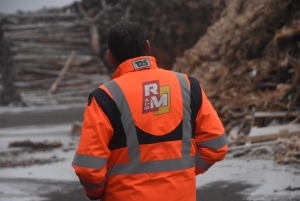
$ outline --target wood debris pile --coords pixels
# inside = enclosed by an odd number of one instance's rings
[[[58,142],[51,142],[47,141],[39,142],[33,142],[29,140],[24,140],[26,141],[17,141],[11,142],[9,143],[9,147],[23,147],[35,149],[52,148],[57,148],[62,146],[62,143]]]
[[[2,160],[0,157],[0,168],[15,167],[26,167],[34,165],[40,165],[49,164],[62,161],[66,159],[62,158],[58,158],[55,156],[53,156],[49,158],[34,158],[32,157],[28,159],[18,160],[12,160],[11,158],[6,160]]]
[[[273,141],[247,145],[248,146],[243,146],[231,147],[228,151],[233,152],[231,155],[236,158],[239,157],[245,157],[265,159],[269,159],[273,158],[275,164],[293,164],[300,165],[300,137],[298,136],[292,136],[294,137],[286,138],[278,138],[277,140]]]
[[[50,157],[45,158],[40,158],[39,153],[45,153],[50,151],[54,149],[60,148],[64,145],[62,143],[55,141],[46,141],[48,140],[34,142],[29,140],[25,140],[23,141],[14,141],[9,143],[8,147],[13,149],[12,151],[0,152],[0,168],[12,167],[16,167],[20,166],[25,167],[25,166],[40,165],[58,162],[64,160],[64,158],[58,158],[58,157],[54,155]],[[64,148],[67,149],[71,149],[71,147],[67,147],[69,148]]]
[[[279,164],[287,164],[294,163],[300,165],[300,140],[299,136],[295,136],[288,139],[284,139],[282,138],[278,139],[278,142],[273,146],[274,154],[274,161]]]
[[[174,65],[173,70],[189,74],[197,78],[217,111],[228,133],[236,135],[232,137],[240,143],[245,143],[246,137],[253,125],[262,126],[267,126],[276,120],[278,124],[295,123],[300,119],[299,112],[297,116],[289,114],[300,110],[300,5],[300,1],[284,0],[253,0],[249,1],[229,0],[226,4],[226,8],[217,22],[209,27],[205,35],[201,37],[194,47],[186,51],[183,57],[179,58]],[[253,114],[258,111],[284,111],[284,115],[280,117],[267,116],[256,122]]]
[[[140,24],[143,28],[147,38],[152,42],[152,54],[157,58],[159,66],[170,69],[178,56],[182,56],[184,50],[191,47],[197,41],[198,37],[204,34],[207,28],[220,14],[224,6],[224,0],[203,0],[197,1],[173,0],[169,1],[149,0],[134,1],[128,0],[99,1],[95,0],[82,0],[82,2],[77,2],[59,9],[47,9],[32,13],[21,13],[14,15],[0,15],[1,23],[0,40],[8,44],[7,55],[1,62],[6,64],[0,67],[3,72],[8,70],[8,75],[2,75],[1,82],[3,88],[0,103],[5,105],[13,101],[18,101],[16,92],[20,91],[22,100],[28,105],[42,105],[84,102],[91,90],[109,78],[99,76],[107,73],[105,67],[110,65],[105,55],[107,48],[106,43],[108,31],[112,25],[121,20],[130,20]],[[77,52],[66,73],[62,73],[62,68],[67,65],[66,62],[70,57],[72,50]],[[63,79],[56,79],[62,75]]]

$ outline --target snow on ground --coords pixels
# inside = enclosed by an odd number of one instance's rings
[[[64,180],[70,180],[77,181],[77,178],[71,166],[71,163],[74,156],[75,151],[79,137],[77,136],[72,136],[71,133],[72,124],[63,124],[61,125],[50,125],[32,126],[28,126],[13,128],[4,128],[0,129],[0,152],[11,150],[21,150],[21,148],[8,148],[9,142],[18,141],[30,140],[35,142],[38,141],[57,141],[62,143],[64,145],[62,147],[53,149],[50,151],[37,151],[33,153],[27,153],[21,154],[15,159],[19,160],[31,158],[50,158],[54,156],[65,160],[59,162],[43,165],[38,165],[27,167],[3,168],[0,172],[0,177],[19,178],[49,179]]]
[[[18,148],[8,148],[9,142],[16,141],[20,141],[29,139],[33,141],[60,141],[64,146],[51,150],[46,150],[41,152],[27,153],[22,153],[15,158],[18,160],[33,158],[50,158],[53,156],[64,160],[58,162],[41,165],[35,165],[26,167],[0,168],[0,201],[6,201],[23,200],[28,201],[53,200],[57,201],[64,200],[87,200],[71,165],[79,137],[71,135],[71,131],[72,123],[58,124],[34,125],[11,127],[4,127],[0,128],[0,152],[6,152],[10,150],[22,150]],[[294,166],[274,165],[272,159],[267,160],[241,159],[227,158],[225,160],[216,164],[208,170],[205,174],[197,176],[197,201],[231,200],[235,201],[242,200],[300,200],[300,191],[288,191],[284,190],[289,186],[294,187],[300,187],[300,169]]]

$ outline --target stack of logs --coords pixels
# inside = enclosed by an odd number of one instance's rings
[[[9,43],[10,50],[14,55],[11,67],[0,67],[6,69],[16,69],[16,82],[13,76],[2,78],[2,83],[5,93],[2,92],[2,97],[12,97],[7,99],[18,100],[11,95],[13,90],[7,90],[9,83],[15,82],[14,85],[21,94],[22,100],[28,105],[60,104],[86,100],[86,96],[92,88],[107,79],[106,77],[102,79],[94,75],[101,73],[106,74],[105,67],[110,65],[105,55],[107,48],[106,43],[108,31],[112,25],[121,20],[130,20],[140,24],[143,28],[146,36],[152,43],[152,53],[156,58],[160,67],[171,69],[176,57],[183,55],[184,50],[193,46],[199,37],[205,33],[208,26],[218,19],[225,5],[224,0],[202,0],[198,1],[188,0],[172,0],[168,1],[146,0],[137,1],[133,0],[114,0],[110,1],[102,0],[83,0],[58,9],[46,9],[32,13],[21,13],[14,15],[0,15],[3,35],[3,40]],[[68,71],[63,78],[59,78],[63,67],[74,49],[78,54],[73,60],[70,66],[65,66]],[[54,89],[56,84],[51,88],[56,79],[59,83],[57,90],[48,92],[50,88]],[[1,104],[6,104],[12,100],[7,100]]]
[[[99,34],[96,24],[80,22],[80,16],[75,13],[68,13],[62,10],[44,10],[40,12],[32,13],[22,13],[11,15],[1,15],[2,25],[3,40],[8,44],[13,56],[7,60],[12,60],[12,65],[3,66],[0,68],[10,68],[14,69],[15,77],[14,85],[20,93],[23,102],[27,105],[47,105],[86,102],[89,92],[100,84],[109,79],[107,70],[102,61],[97,55],[99,54]],[[3,81],[9,77],[2,77]]]

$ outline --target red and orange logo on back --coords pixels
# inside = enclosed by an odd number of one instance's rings
[[[159,84],[159,80],[153,80],[155,81],[151,81],[142,83],[143,89],[143,107],[142,112],[143,114],[147,113],[152,112],[156,115],[162,114],[170,112],[170,86],[160,86]]]

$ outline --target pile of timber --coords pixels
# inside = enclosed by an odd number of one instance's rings
[[[229,152],[231,156],[236,157],[256,158],[265,159],[269,159],[273,158],[275,164],[293,164],[300,165],[300,136],[293,136],[289,138],[285,138],[283,133],[284,138],[279,138],[276,140],[265,142],[260,142],[252,144],[248,144],[239,146],[234,146],[229,148]],[[300,124],[298,124],[289,129],[295,131],[296,127],[300,128]],[[270,130],[275,131],[275,128]]]
[[[283,138],[278,139],[278,142],[273,146],[274,154],[274,161],[279,164],[296,164],[300,165],[300,140],[299,136],[294,136],[288,139],[281,139]]]
[[[290,137],[288,129],[292,130],[293,135],[300,135],[300,128],[296,126],[296,132],[291,127],[300,120],[300,51],[299,47],[300,41],[300,2],[289,0],[249,0],[245,1],[235,0],[227,0],[226,7],[218,21],[209,27],[207,31],[191,49],[185,51],[184,56],[178,59],[174,65],[173,70],[189,74],[197,78],[208,97],[218,112],[228,134],[228,142],[232,145],[243,144],[247,141],[254,142],[265,141],[283,136]],[[267,126],[280,126],[269,134]],[[265,129],[264,133],[259,129]]]
[[[7,104],[13,101],[19,101],[16,92],[20,92],[23,102],[27,105],[36,105],[70,103],[84,100],[91,89],[91,85],[100,85],[106,78],[100,79],[96,74],[107,74],[105,66],[111,68],[105,53],[107,49],[106,41],[109,28],[118,21],[123,20],[133,21],[141,25],[145,32],[146,38],[150,40],[152,45],[152,55],[156,57],[160,67],[170,69],[176,58],[183,55],[184,50],[193,46],[199,37],[205,34],[207,28],[220,17],[225,5],[225,0],[202,0],[198,1],[188,0],[172,0],[168,1],[150,0],[114,0],[110,1],[102,0],[83,0],[79,2],[75,2],[62,8],[54,9],[46,9],[32,13],[19,13],[15,15],[0,15],[1,23],[0,40],[9,44],[9,52],[14,55],[11,61],[9,56],[5,57],[9,64],[2,67],[4,69],[12,69],[7,76],[1,78],[2,90],[0,104]],[[73,50],[77,53],[70,66],[65,65]],[[57,91],[51,92],[56,88],[50,86],[58,85]],[[68,73],[61,73],[64,66]],[[56,79],[59,84],[55,84]]]
[[[1,43],[5,43],[8,52],[5,58],[1,58],[2,65],[1,68],[2,76],[1,80],[2,86],[2,105],[17,100],[9,97],[18,90],[22,100],[25,105],[50,105],[76,103],[82,103],[86,102],[89,92],[105,81],[109,79],[106,67],[102,61],[98,56],[100,47],[98,39],[99,35],[96,24],[81,21],[81,16],[63,9],[58,10],[44,10],[33,13],[21,13],[10,15],[0,15],[1,23]],[[3,72],[9,72],[4,76]],[[9,86],[14,89],[8,90]]]

